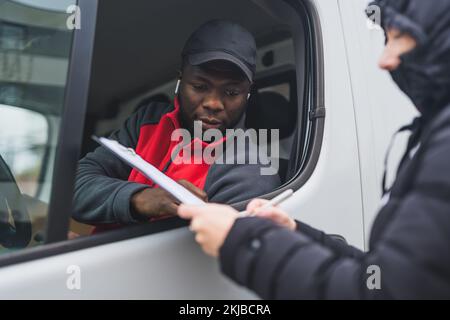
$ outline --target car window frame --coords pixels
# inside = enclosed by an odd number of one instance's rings
[[[51,142],[53,138],[52,126],[47,115],[41,113],[44,117],[46,121],[47,125],[47,141],[49,142],[46,147],[44,153],[43,158],[42,160],[43,164],[40,171],[37,182],[38,182],[38,187],[34,196],[34,197],[39,198],[42,192],[44,186],[43,183],[48,172],[49,168],[49,163],[51,152]]]

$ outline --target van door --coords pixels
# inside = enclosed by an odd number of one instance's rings
[[[363,201],[365,237],[368,244],[371,227],[380,206],[382,178],[386,151],[393,135],[400,127],[411,122],[418,113],[409,99],[401,92],[392,80],[388,72],[381,70],[378,66],[378,61],[384,47],[384,31],[367,18],[364,13],[367,7],[367,2],[358,0],[338,0],[345,39],[345,45],[347,50],[355,110],[355,114],[359,144],[359,154],[361,166],[361,181]],[[397,137],[390,154],[388,165],[388,186],[392,182],[399,162],[405,150],[409,133],[402,133]]]
[[[220,274],[217,260],[207,257],[194,242],[194,238],[184,222],[169,222],[163,221],[144,227],[138,226],[108,233],[67,241],[60,241],[67,236],[71,193],[64,194],[65,187],[62,183],[51,188],[49,217],[43,246],[5,257],[0,272],[0,298],[71,298],[96,299],[109,298],[184,299],[249,299],[257,297],[245,289],[239,287]],[[293,39],[295,47],[295,62],[299,87],[297,91],[304,99],[304,105],[310,107],[305,114],[308,124],[306,138],[315,137],[320,143],[305,156],[305,162],[316,160],[303,172],[299,172],[287,185],[292,185],[298,190],[286,208],[295,217],[331,232],[343,235],[350,243],[361,247],[363,242],[360,178],[354,114],[337,4],[328,0],[303,1],[299,0],[274,1],[258,0],[256,2],[293,28]],[[72,60],[77,58],[80,68],[70,68],[64,115],[73,116],[72,120],[65,123],[75,135],[63,135],[67,132],[63,126],[58,142],[61,148],[66,148],[64,155],[55,158],[55,172],[73,173],[65,181],[69,186],[73,185],[74,163],[77,159],[76,139],[82,140],[78,136],[79,116],[70,112],[85,107],[85,84],[89,78],[90,47],[92,26],[95,21],[95,0],[80,0],[81,18],[81,30],[76,30]],[[329,117],[324,124],[324,107],[330,108]]]

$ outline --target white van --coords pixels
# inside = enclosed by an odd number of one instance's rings
[[[217,261],[203,254],[187,227],[187,222],[172,218],[90,236],[91,227],[71,220],[71,205],[77,160],[97,146],[90,138],[91,134],[106,135],[116,128],[137,108],[153,100],[172,99],[182,45],[192,31],[202,23],[213,18],[231,19],[241,24],[254,34],[258,47],[258,65],[254,91],[260,105],[257,127],[281,126],[280,175],[284,185],[261,197],[270,198],[287,189],[295,189],[295,195],[282,205],[294,217],[334,235],[361,249],[366,247],[370,229],[380,201],[384,156],[392,134],[415,116],[415,110],[390,79],[389,75],[376,67],[384,42],[384,33],[370,23],[364,13],[367,0],[229,0],[225,1],[139,0],[39,0],[0,0],[0,299],[27,298],[89,299],[118,298],[149,299],[246,299],[257,297],[221,275]],[[406,137],[399,138],[388,161],[388,180],[392,180]],[[264,110],[275,99],[280,110],[278,117],[264,118]],[[244,203],[232,204],[240,210]]]

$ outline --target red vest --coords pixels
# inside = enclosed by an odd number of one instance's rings
[[[200,147],[202,151],[209,145],[197,138],[192,140],[190,144],[182,149],[190,148],[192,153],[191,160],[191,164],[172,162],[171,157],[172,153],[181,140],[177,141],[171,141],[171,137],[173,130],[181,128],[179,120],[179,108],[178,99],[174,100],[175,110],[162,116],[158,124],[149,124],[141,126],[137,145],[135,149],[137,154],[171,178],[175,180],[185,179],[199,188],[203,189],[205,184],[206,178],[210,165],[200,159],[194,164],[194,149]],[[131,181],[152,186],[154,183],[133,168],[127,181]],[[183,155],[183,149],[177,156],[179,157]]]
[[[217,144],[222,143],[225,139],[209,144],[197,138],[191,140],[189,144],[183,147],[177,156],[179,160],[183,155],[183,150],[191,150],[191,160],[189,164],[181,163],[171,161],[171,156],[174,149],[181,141],[171,141],[171,137],[174,130],[181,128],[179,118],[179,103],[177,98],[174,102],[175,109],[171,112],[163,115],[158,123],[154,124],[145,124],[141,126],[135,152],[145,160],[176,181],[182,179],[186,180],[203,190],[210,165],[204,162],[202,158],[193,159],[197,155],[202,155],[205,148],[209,146],[212,147]],[[135,169],[133,169],[128,177],[128,181],[144,184],[154,187],[159,187]],[[115,224],[98,226],[94,229],[93,233],[96,233],[117,228],[121,226]],[[195,148],[199,151],[199,147],[202,151],[195,153]]]

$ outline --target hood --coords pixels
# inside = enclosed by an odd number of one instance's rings
[[[386,31],[391,28],[410,34],[417,42],[417,47],[412,51],[401,56],[401,66],[391,73],[393,79],[404,93],[410,98],[418,109],[425,117],[434,115],[450,103],[450,0],[379,0],[370,3],[379,7],[381,14],[381,27]]]

